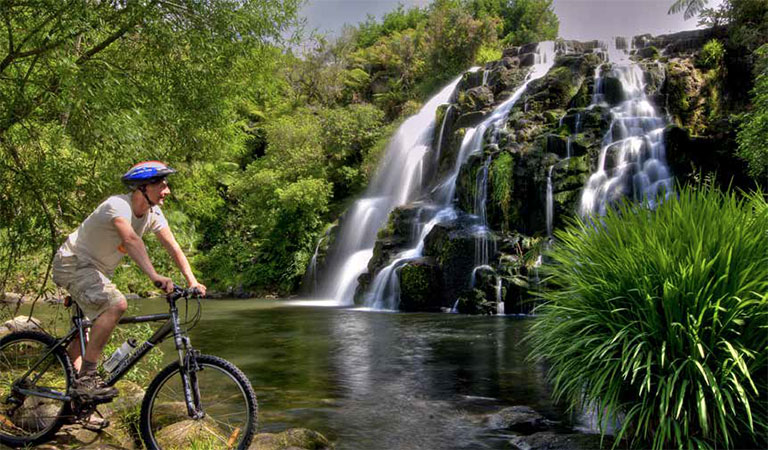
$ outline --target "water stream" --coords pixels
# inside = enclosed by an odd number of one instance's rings
[[[586,184],[581,198],[580,215],[604,215],[610,205],[625,198],[653,207],[658,200],[670,195],[673,181],[665,159],[663,136],[665,121],[646,97],[642,67],[630,60],[626,43],[633,40],[617,39],[610,40],[606,50],[608,65],[601,75],[596,71],[593,104],[606,104],[604,77],[611,76],[621,81],[624,100],[619,104],[611,108],[612,121],[603,141],[596,172],[591,175]],[[616,44],[623,44],[625,49]]]
[[[454,205],[454,199],[459,172],[470,156],[481,153],[485,145],[497,144],[500,132],[504,129],[509,112],[525,91],[528,83],[545,75],[554,63],[554,42],[544,42],[539,45],[536,62],[522,85],[518,87],[512,96],[503,102],[484,120],[478,126],[467,129],[452,170],[429,192],[423,192],[422,198],[430,199],[422,207],[421,216],[422,223],[421,230],[412,247],[396,255],[391,263],[377,273],[364,300],[365,306],[377,309],[396,310],[399,303],[399,288],[398,271],[407,263],[423,256],[424,240],[435,225],[454,219],[458,214]],[[487,265],[491,254],[490,231],[487,226],[485,215],[485,204],[487,197],[488,166],[491,159],[487,157],[482,171],[478,175],[478,186],[474,212],[477,218],[477,224],[475,228],[476,242],[476,265]]]
[[[459,76],[446,86],[423,106],[419,113],[408,119],[401,125],[388,145],[383,160],[380,164],[375,176],[362,198],[356,201],[344,217],[337,241],[337,245],[328,264],[329,272],[321,281],[316,293],[316,297],[333,298],[341,305],[351,305],[358,278],[366,269],[373,252],[377,232],[385,222],[389,214],[396,206],[405,204],[415,199],[421,192],[425,164],[424,157],[430,148],[435,122],[435,114],[438,107],[449,102],[462,76]],[[474,67],[471,71],[479,70]]]

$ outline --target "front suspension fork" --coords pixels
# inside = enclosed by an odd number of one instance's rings
[[[180,360],[180,370],[187,409],[189,417],[195,420],[202,419],[205,415],[201,403],[197,374],[202,369],[197,362],[198,351],[193,349],[189,345],[188,338],[184,338],[185,342],[186,353],[179,352]]]

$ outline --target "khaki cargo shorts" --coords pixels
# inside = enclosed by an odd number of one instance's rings
[[[54,258],[52,276],[54,281],[57,285],[66,289],[89,320],[94,320],[101,314],[112,306],[124,301],[125,297],[109,279],[91,263],[77,258],[77,256],[63,256],[58,252]]]

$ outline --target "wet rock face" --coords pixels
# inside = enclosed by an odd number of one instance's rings
[[[437,265],[442,273],[443,287],[441,294],[441,307],[453,307],[452,302],[459,297],[459,294],[469,286],[471,273],[475,266],[475,253],[478,240],[476,234],[471,230],[474,223],[466,217],[436,225],[427,236],[425,240],[424,255],[432,259]]]
[[[480,219],[466,219],[473,214],[478,215],[477,198],[485,191],[485,212],[487,225],[492,231],[494,242],[511,242],[516,235],[541,242],[547,238],[548,183],[551,187],[552,228],[563,227],[567,218],[578,213],[583,189],[589,177],[597,168],[604,137],[616,139],[622,129],[616,127],[611,135],[612,107],[627,100],[620,79],[607,62],[597,42],[562,41],[557,44],[560,51],[554,65],[544,77],[530,83],[510,111],[505,127],[498,129],[493,141],[486,135],[484,142],[496,142],[469,156],[460,169],[456,183],[454,205],[464,213],[459,219],[436,226],[427,238],[422,259],[406,264],[400,272],[402,308],[408,310],[458,307],[459,311],[483,314],[495,311],[497,295],[505,299],[506,313],[515,312],[534,284],[534,270],[528,254],[538,253],[540,245],[528,245],[500,250],[502,257],[516,258],[519,266],[509,269],[496,254],[489,262],[493,272],[479,274],[476,285],[470,286],[472,270],[478,265],[475,255],[477,237],[471,229]],[[716,167],[721,155],[711,158],[694,152],[693,145],[714,148],[712,143],[729,139],[722,136],[714,141],[690,136],[702,131],[711,132],[715,124],[709,123],[712,111],[712,76],[695,65],[695,56],[711,34],[696,32],[636,40],[632,57],[642,68],[646,94],[655,107],[670,115],[681,128],[666,135],[672,173],[688,173],[692,162],[697,168]],[[502,58],[463,78],[450,105],[437,111],[438,126],[433,133],[440,150],[428,172],[434,188],[454,170],[461,146],[470,128],[478,125],[521,86],[535,58],[535,44],[505,49]],[[360,277],[364,284],[411,242],[414,213],[407,207],[395,211],[386,230],[380,236],[367,274]],[[605,167],[615,166],[617,155],[608,152]],[[602,76],[598,86],[594,75],[599,67]],[[604,103],[592,104],[596,91]],[[496,288],[498,279],[502,279],[501,295]],[[427,291],[442,289],[428,298]],[[735,166],[728,173],[744,171]],[[686,127],[691,133],[680,133]]]
[[[459,111],[466,112],[482,111],[490,108],[494,102],[494,95],[490,88],[486,86],[479,86],[460,93],[457,102]]]
[[[399,271],[400,295],[399,309],[403,311],[439,311],[443,305],[442,298],[438,293],[443,292],[443,285],[442,272],[437,264],[430,258],[419,258],[404,265]]]

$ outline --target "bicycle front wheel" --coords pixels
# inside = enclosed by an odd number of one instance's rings
[[[141,437],[148,449],[162,449],[166,450],[195,448],[218,449],[247,449],[251,442],[257,426],[257,403],[256,396],[247,378],[236,366],[218,357],[207,355],[201,355],[196,358],[201,370],[191,374],[191,386],[199,392],[203,417],[196,419],[190,417],[186,406],[182,373],[178,362],[169,365],[156,376],[146,392],[142,405],[140,420]]]

